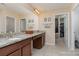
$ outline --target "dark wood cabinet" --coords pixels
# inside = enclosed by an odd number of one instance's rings
[[[33,41],[33,48],[37,48],[38,49],[42,48],[42,37],[40,37],[34,40]]]
[[[41,33],[43,34],[36,35],[32,37],[25,39],[19,42],[17,42],[13,44],[0,48],[0,56],[31,56],[32,54],[32,45],[34,49],[35,48],[40,49],[44,46],[45,42],[45,33]],[[32,43],[34,44],[31,44]]]
[[[15,51],[9,55],[7,56],[21,56],[21,49]]]
[[[42,43],[44,47],[45,44],[45,33],[43,33],[42,36]]]
[[[29,45],[23,47],[22,50],[23,53],[22,54],[23,56],[27,56],[32,55],[31,51],[32,53],[31,48],[31,44],[27,44]]]
[[[18,44],[16,42],[15,44],[9,45],[2,48],[0,48],[0,56],[6,56],[10,54],[18,49]]]
[[[22,55],[28,56],[29,55],[30,57],[31,53],[31,40],[33,39],[30,38],[25,40],[24,40],[10,45],[2,48],[0,48],[0,56],[24,56]]]
[[[45,45],[45,33],[43,33],[34,37],[33,38],[33,48],[40,49]]]

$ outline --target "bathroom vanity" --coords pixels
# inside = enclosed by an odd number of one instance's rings
[[[7,46],[0,48],[0,55],[3,56],[16,56],[27,55],[31,55],[31,38],[30,38],[23,40],[19,42],[17,42],[13,44],[11,44]],[[26,52],[26,53],[25,54],[25,52]]]
[[[44,32],[42,33],[36,33],[30,34],[18,35],[20,39],[12,39],[14,40],[10,39],[0,39],[0,56],[31,56],[32,54],[32,47],[35,48],[40,49],[44,46],[45,42],[45,33]]]

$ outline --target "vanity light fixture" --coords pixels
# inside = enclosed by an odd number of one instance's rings
[[[38,9],[34,8],[36,9],[34,9],[35,13],[39,15],[40,14]]]
[[[31,6],[32,10],[34,13],[35,14],[39,15],[40,14],[39,9],[38,9],[34,7],[33,6],[32,4],[28,4],[30,8]]]

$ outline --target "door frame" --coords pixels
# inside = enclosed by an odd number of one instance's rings
[[[70,13],[68,12],[61,12],[63,13],[58,13],[53,16],[55,17],[57,15],[66,15],[67,17],[67,21],[66,19],[67,22],[66,23],[68,24],[66,30],[67,28],[66,34],[67,32],[67,35],[65,39],[66,40],[68,41],[66,42],[67,44],[66,48],[70,48],[70,42],[71,38],[70,40],[71,36],[70,34],[71,32],[69,27],[71,26],[70,21]]]

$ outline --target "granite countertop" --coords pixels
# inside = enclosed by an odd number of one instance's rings
[[[45,33],[43,32],[35,32],[32,34],[26,34],[22,33],[14,35],[13,38],[0,38],[0,48],[7,46],[11,44],[13,44],[20,41],[27,39],[40,34]]]

